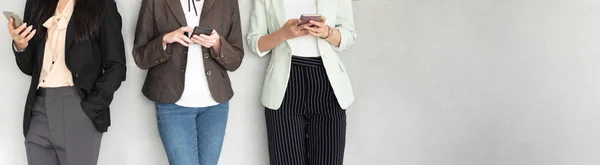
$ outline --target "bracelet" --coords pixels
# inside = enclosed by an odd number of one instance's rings
[[[327,37],[321,39],[328,39],[332,36],[333,32],[333,28],[330,27],[330,26],[326,26],[329,28],[329,32]]]

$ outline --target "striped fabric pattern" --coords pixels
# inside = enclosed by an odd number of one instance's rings
[[[265,112],[268,135],[268,141],[271,165],[342,165],[344,153],[346,136],[346,113],[339,105],[328,80],[325,70],[322,63],[321,57],[301,57],[293,56],[290,77],[287,89],[281,108],[278,110],[273,110],[266,108]]]

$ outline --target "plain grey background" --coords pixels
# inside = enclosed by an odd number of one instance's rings
[[[359,38],[355,47],[342,55],[351,75],[357,100],[349,110],[348,140],[346,165],[585,165],[600,164],[600,74],[600,0],[361,0],[354,2],[355,16]],[[112,108],[113,125],[104,137],[99,165],[163,165],[167,162],[157,131],[153,104],[141,95],[140,91],[146,71],[138,70],[131,57],[134,29],[141,0],[117,0],[124,22],[123,30],[128,56],[128,79],[118,92]],[[248,53],[241,68],[232,75],[236,95],[232,101],[228,128],[220,165],[263,165],[268,164],[263,109],[259,101],[267,60]],[[24,101],[30,78],[20,73],[14,61],[6,28],[0,28],[1,103],[0,114],[0,165],[25,165],[26,161],[21,128]],[[252,0],[240,0],[244,35],[252,7]],[[3,4],[0,9],[22,12],[25,1],[0,0]]]

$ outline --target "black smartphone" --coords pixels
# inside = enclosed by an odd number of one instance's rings
[[[213,29],[212,28],[204,27],[195,27],[193,32],[191,36],[190,37],[194,35],[198,35],[202,34],[207,35],[211,35],[213,31]]]

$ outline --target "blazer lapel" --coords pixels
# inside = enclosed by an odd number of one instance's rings
[[[73,24],[72,22],[74,21],[69,21],[69,23],[67,27],[66,33],[65,44],[65,53],[69,51],[66,50],[69,50],[70,46],[72,45],[74,41],[73,31],[74,27],[73,29]]]
[[[36,64],[37,68],[35,66],[34,69],[38,69],[37,71],[41,71],[43,63],[43,59],[45,52],[45,45],[47,38],[48,37],[44,36],[38,41],[36,42],[38,42],[36,50],[37,50],[36,57],[35,56]]]
[[[272,7],[275,11],[276,16],[279,24],[279,27],[283,27],[287,21],[285,11],[285,7],[283,3],[284,0],[271,0],[273,6]]]
[[[180,1],[181,0],[166,0],[167,3],[171,11],[175,16],[177,20],[180,24],[182,26],[187,26],[187,22],[185,18],[185,13],[184,15],[182,5]]]
[[[204,2],[201,14],[201,20],[203,20],[207,14],[208,12],[212,7],[215,1],[216,0],[204,0]]]

